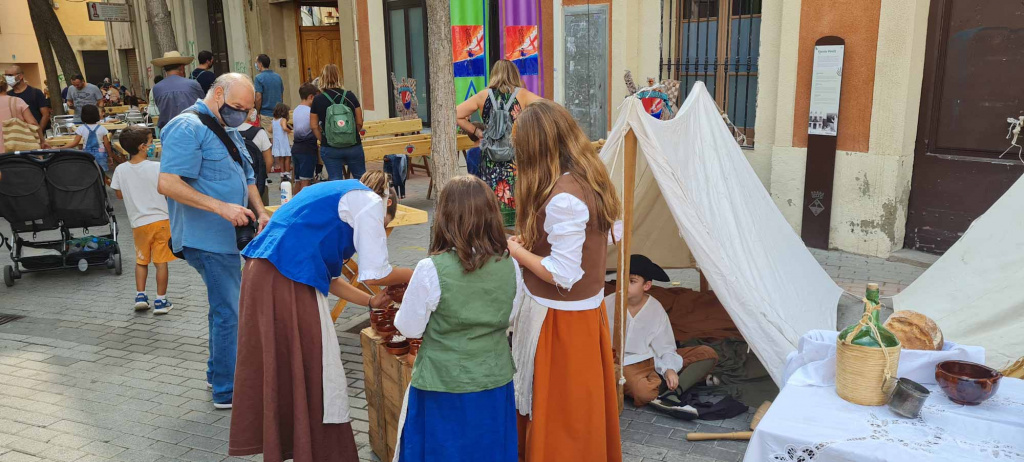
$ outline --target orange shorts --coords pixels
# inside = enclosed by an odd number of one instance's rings
[[[166,263],[176,259],[169,246],[169,240],[171,236],[169,220],[161,220],[137,228],[133,228],[133,235],[136,251],[136,263],[139,265],[147,265],[151,262],[156,263]]]

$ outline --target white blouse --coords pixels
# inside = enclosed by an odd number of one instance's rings
[[[343,195],[339,201],[338,208],[339,218],[354,229],[354,246],[359,257],[359,281],[383,278],[391,273],[392,269],[388,261],[383,201],[375,192],[363,190],[355,190]],[[317,290],[317,300],[320,322],[322,351],[323,423],[327,424],[344,423],[350,421],[347,386],[347,381],[341,358],[341,354],[327,296]]]
[[[385,208],[381,197],[372,191],[366,190],[355,190],[343,195],[339,201],[338,212],[341,220],[352,227],[354,232],[353,239],[358,259],[359,269],[358,280],[363,281],[379,279],[386,277],[391,273],[392,269],[388,259],[387,236],[384,224]]]
[[[556,287],[568,290],[585,276],[582,266],[584,243],[586,239],[586,228],[589,221],[589,209],[583,201],[568,193],[561,193],[554,196],[545,208],[546,216],[544,226],[548,242],[551,246],[551,254],[541,260],[541,264],[552,274]],[[589,298],[576,301],[552,300],[530,295],[542,305],[555,309],[569,311],[579,311],[597,308],[600,304],[603,297],[603,289]]]
[[[635,316],[626,313],[626,330],[623,350],[624,356],[623,365],[627,366],[653,358],[656,372],[662,375],[668,370],[681,371],[683,366],[683,359],[677,352],[674,336],[670,320],[662,304],[652,296],[648,296],[648,300]],[[605,298],[608,309],[609,324],[614,336],[615,328],[614,309],[615,293]]]
[[[425,258],[418,263],[406,290],[401,308],[396,315],[394,322],[395,327],[405,336],[411,338],[421,338],[431,315],[436,309],[439,303],[441,295],[441,288],[435,265],[430,258]],[[512,259],[515,270],[516,286],[516,292],[509,320],[510,325],[518,312],[525,294],[521,270],[517,262]]]

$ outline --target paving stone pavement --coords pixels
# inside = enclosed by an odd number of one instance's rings
[[[73,270],[26,274],[11,288],[0,286],[0,313],[26,316],[0,328],[0,462],[51,460],[56,461],[189,461],[262,460],[261,456],[238,458],[226,457],[231,412],[215,410],[204,382],[207,354],[206,289],[197,273],[181,260],[170,264],[169,296],[176,306],[168,315],[154,316],[151,311],[134,313],[134,249],[123,202],[112,200],[123,228],[118,240],[123,252],[124,274],[116,277],[111,270],[92,268],[85,275]],[[747,429],[751,414],[720,422],[682,422],[627,405],[621,420],[624,461],[740,461],[746,443],[725,441],[693,443],[685,441],[686,431],[727,431]],[[362,460],[377,460],[368,447],[368,427],[358,327],[368,319],[365,307],[349,306],[336,325],[349,384],[354,428]],[[836,252],[813,252],[831,274],[855,292],[864,290],[856,285],[869,276],[890,285],[882,288],[892,292],[909,283],[919,273],[898,264]],[[411,266],[427,255],[428,225],[396,229],[388,243],[394,265]],[[420,173],[409,180],[407,205],[432,211],[432,202],[425,199],[427,180]],[[696,274],[682,274],[686,286],[696,287]],[[151,298],[156,292],[153,270],[148,285]],[[0,265],[11,264],[6,251],[0,257]]]

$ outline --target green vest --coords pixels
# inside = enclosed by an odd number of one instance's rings
[[[507,258],[500,261],[489,260],[483,267],[471,273],[465,273],[458,258],[453,251],[431,257],[436,268],[441,290],[441,296],[437,308],[431,315],[423,335],[423,342],[416,358],[412,375],[411,386],[421,390],[455,393],[465,393],[483,391],[505,385],[511,381],[514,373],[514,365],[506,333],[516,291],[515,271],[512,260]]]

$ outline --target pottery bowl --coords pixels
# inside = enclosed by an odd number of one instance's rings
[[[955,403],[965,405],[978,405],[994,395],[997,391],[1002,374],[996,370],[980,364],[964,361],[951,360],[941,362],[936,365],[935,376],[938,383],[945,394]]]
[[[389,339],[384,345],[387,352],[393,355],[399,356],[408,353],[410,349],[410,342],[407,340],[394,341],[393,339]]]
[[[410,347],[409,353],[415,356],[418,352],[422,343],[422,339],[409,339]]]
[[[370,312],[370,319],[371,323],[376,324],[380,322],[385,317],[386,311],[385,309],[372,309]]]
[[[389,320],[382,320],[373,326],[376,331],[381,334],[389,334],[393,333],[397,330],[393,324],[393,322]]]
[[[387,294],[391,297],[394,302],[398,303],[402,303],[408,284],[399,284],[395,285],[389,286],[385,289]]]

